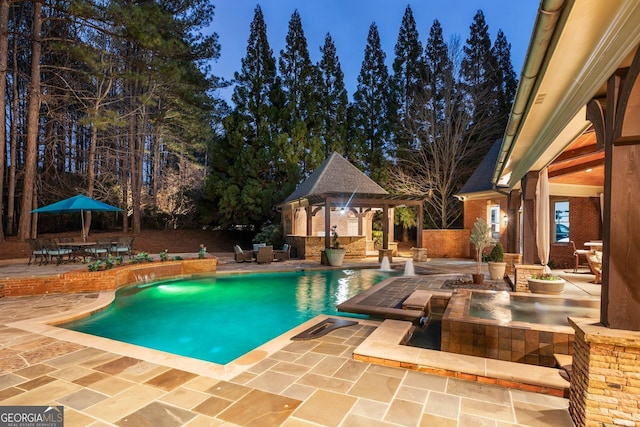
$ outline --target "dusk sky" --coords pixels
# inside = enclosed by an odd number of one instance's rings
[[[440,21],[447,42],[454,35],[459,36],[462,45],[467,38],[473,18],[479,8],[483,11],[493,43],[499,28],[503,31],[511,45],[512,63],[519,79],[540,0],[451,0],[447,1],[421,0],[411,3],[394,0],[265,0],[259,3],[254,0],[220,0],[215,2],[215,15],[211,29],[218,33],[221,46],[221,57],[213,66],[214,75],[230,79],[241,66],[241,59],[245,56],[250,26],[256,5],[260,4],[266,22],[268,39],[276,61],[285,45],[285,39],[291,14],[297,9],[301,17],[311,59],[314,64],[320,60],[320,50],[327,32],[332,36],[345,78],[349,99],[352,100],[363,59],[369,27],[373,21],[377,24],[390,73],[394,55],[394,49],[402,19],[407,3],[411,6],[423,47],[435,18]],[[231,96],[231,89],[219,92],[228,101]]]

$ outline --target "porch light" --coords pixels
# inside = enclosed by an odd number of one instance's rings
[[[508,224],[509,219],[507,215],[505,214],[502,219],[503,219],[503,223],[506,225]]]
[[[343,206],[340,210],[340,214],[344,215],[345,213],[345,209]]]

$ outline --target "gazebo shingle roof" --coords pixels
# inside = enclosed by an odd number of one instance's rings
[[[347,193],[376,194],[385,195],[390,194],[338,153],[334,152],[316,170],[291,193],[283,203],[287,203],[293,201],[329,193]]]

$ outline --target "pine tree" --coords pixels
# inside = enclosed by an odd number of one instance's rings
[[[493,54],[489,32],[483,12],[478,10],[470,27],[470,34],[463,49],[464,55],[462,62],[462,85],[469,99],[468,108],[470,108],[475,121],[481,121],[486,117],[495,113],[495,107],[497,96],[496,68],[496,60]],[[488,140],[482,142],[487,150],[500,135],[500,131],[495,127],[491,135],[487,135]]]
[[[324,149],[324,156],[327,157],[334,151],[344,154],[347,137],[347,114],[348,98],[344,83],[344,77],[334,43],[329,33],[327,33],[324,44],[320,49],[322,57],[318,65],[320,80],[319,84],[321,96],[318,115],[323,119],[321,131]]]
[[[358,78],[357,90],[354,95],[354,103],[355,113],[354,122],[357,133],[355,143],[361,151],[364,160],[364,169],[372,179],[382,185],[386,183],[388,171],[388,163],[387,159],[390,130],[390,88],[388,69],[384,62],[385,54],[381,47],[379,34],[376,23],[370,25],[363,62]]]
[[[242,71],[234,73],[236,84],[232,98],[236,106],[234,112],[224,119],[224,133],[213,143],[211,174],[207,183],[206,195],[213,205],[210,219],[223,226],[241,224],[257,226],[267,220],[274,220],[276,216],[273,206],[292,191],[299,178],[298,158],[292,151],[294,147],[288,134],[282,132],[288,118],[280,115],[287,104],[281,81],[276,74],[276,63],[267,38],[267,29],[261,9],[257,5],[251,25],[246,55],[242,60]]]
[[[417,93],[421,88],[424,77],[424,64],[422,58],[422,47],[411,8],[407,6],[403,17],[395,47],[395,58],[393,64],[393,77],[391,81],[391,98],[394,102],[391,120],[394,120],[393,136],[395,144],[395,157],[407,156],[407,151],[415,147],[415,139],[412,134],[406,132],[407,122],[411,120]]]
[[[444,40],[442,27],[438,20],[435,20],[430,30],[429,37],[425,46],[424,59],[426,69],[425,90],[428,95],[429,105],[434,111],[433,115],[439,119],[444,119],[444,99],[448,90],[448,84],[453,78],[453,64],[449,54],[448,47]]]
[[[246,56],[241,61],[241,71],[234,73],[234,79],[236,83],[232,99],[236,107],[236,111],[246,120],[249,132],[247,136],[250,146],[258,139],[268,140],[270,136],[273,100],[277,95],[273,93],[276,88],[276,64],[267,37],[267,29],[261,9],[258,5],[254,13],[254,17],[250,25],[250,34],[247,46]]]
[[[285,108],[284,129],[292,138],[292,143],[298,150],[299,161],[302,173],[306,175],[312,171],[322,162],[323,156],[314,138],[319,138],[319,131],[322,121],[318,115],[319,91],[316,86],[318,82],[317,69],[311,62],[300,16],[297,10],[292,15],[289,23],[285,49],[280,52],[279,65],[280,76],[285,97]]]
[[[516,75],[511,62],[511,46],[502,30],[499,30],[492,49],[493,55],[496,60],[497,97],[496,102],[496,120],[499,122],[498,127],[505,130],[518,84]]]

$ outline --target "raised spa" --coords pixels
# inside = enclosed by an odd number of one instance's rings
[[[551,367],[555,365],[554,354],[572,355],[573,351],[574,330],[568,325],[567,317],[599,318],[599,300],[595,298],[563,298],[552,296],[502,292],[459,290],[452,295],[442,319],[441,351]]]

